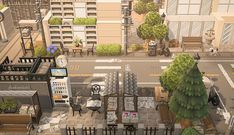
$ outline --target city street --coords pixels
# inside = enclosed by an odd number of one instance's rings
[[[90,82],[91,84],[96,83],[102,85],[104,84],[104,77],[108,72],[119,71],[120,73],[126,70],[130,70],[136,74],[137,74],[138,86],[143,87],[154,87],[155,85],[159,85],[159,77],[162,72],[170,63],[173,59],[157,59],[148,57],[142,58],[136,58],[132,57],[126,58],[102,58],[100,57],[96,59],[94,58],[86,59],[88,58],[69,58],[68,71],[71,78],[72,89],[75,91],[77,89],[85,89]],[[231,66],[234,62],[234,59],[217,59],[219,60],[212,59],[208,59],[202,58],[199,62],[199,68],[201,72],[205,72],[207,76],[214,80],[215,84],[219,89],[220,96],[224,98],[223,101],[229,112],[233,111],[234,106],[232,100],[231,100],[234,94],[234,82],[233,84],[234,79]]]

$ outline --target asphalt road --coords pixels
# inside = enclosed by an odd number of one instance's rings
[[[109,72],[118,71],[122,74],[122,72],[129,69],[136,74],[137,74],[138,84],[139,87],[154,87],[155,85],[159,85],[159,76],[163,71],[170,63],[172,59],[155,59],[147,57],[143,58],[100,58],[95,59],[95,58],[90,59],[74,58],[69,58],[69,63],[67,67],[71,78],[72,90],[79,89],[87,89],[87,85],[94,83],[98,84],[103,85],[104,78],[105,74]],[[231,98],[234,97],[234,77],[232,71],[231,64],[234,64],[234,59],[221,59],[217,60],[213,59],[212,60],[206,59],[201,59],[198,65],[201,72],[205,72],[215,83],[223,100],[226,107],[229,112],[233,111],[234,103]],[[227,74],[226,77],[220,68],[220,64],[224,70]],[[230,78],[228,83],[228,77]],[[233,86],[230,84],[233,83]]]

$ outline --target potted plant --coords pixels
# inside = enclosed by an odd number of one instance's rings
[[[81,39],[78,37],[73,41],[73,42],[76,47],[78,47],[83,44]]]
[[[5,99],[5,101],[1,104],[3,105],[1,105],[4,112],[5,113],[15,113],[17,110],[17,105],[16,101],[11,98],[9,98]]]

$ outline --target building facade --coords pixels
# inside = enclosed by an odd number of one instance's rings
[[[43,21],[45,32],[47,45],[54,44],[59,44],[61,41],[65,47],[71,47],[74,39],[78,37],[82,40],[84,46],[95,44],[106,44],[111,43],[122,44],[123,40],[122,41],[123,36],[122,27],[122,7],[128,5],[128,1],[114,0],[109,1],[107,0],[51,0],[50,4],[51,6],[50,10],[45,17]],[[96,18],[96,23],[91,25],[78,25],[72,22],[77,18]],[[62,25],[52,25],[48,23],[48,22],[51,17],[56,17],[62,19]]]
[[[167,15],[167,21],[169,28],[169,39],[177,39],[181,41],[183,36],[203,36],[206,31],[214,28],[216,37],[213,43],[214,46],[219,47],[226,45],[231,46],[229,45],[234,45],[234,27],[233,23],[234,15],[234,0],[168,0],[164,3],[166,4],[165,8]]]
[[[36,18],[34,11],[36,6],[35,5],[35,1],[37,0],[2,0],[2,3],[11,9],[12,16],[14,21],[14,25],[17,26],[18,26],[18,22],[21,20],[35,20]],[[41,9],[46,9],[48,10],[50,6],[49,4],[50,4],[49,0],[41,0]]]

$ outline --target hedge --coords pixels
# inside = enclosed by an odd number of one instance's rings
[[[5,6],[6,5],[0,4],[0,10],[2,10]]]
[[[101,45],[97,45],[96,50],[96,54],[100,56],[114,56],[121,55],[121,45],[119,44],[99,44]]]
[[[62,25],[62,19],[57,17],[51,17],[49,20],[49,24],[52,25]]]
[[[74,18],[73,23],[75,25],[96,25],[96,20],[97,22],[96,18]]]

